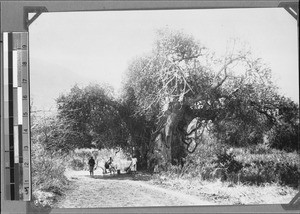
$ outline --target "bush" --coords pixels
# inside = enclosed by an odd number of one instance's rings
[[[50,124],[53,122],[51,118],[45,119],[33,114],[32,121],[31,119],[32,125],[31,135],[32,149],[31,155],[32,167],[32,175],[33,201],[35,206],[39,206],[43,207],[48,206],[52,206],[57,197],[63,194],[65,190],[68,186],[69,182],[64,174],[66,167],[66,158],[64,157],[65,153],[53,149],[53,147],[49,146],[51,143],[51,132],[53,131],[53,127]]]
[[[270,142],[270,143],[273,149],[274,148],[287,151],[287,152],[298,151],[299,153],[299,104],[297,104],[288,98],[282,97],[280,100],[278,110],[280,123],[273,127],[269,134]]]
[[[82,162],[82,160],[74,158],[74,159],[71,160],[69,164],[69,167],[70,165],[71,169],[76,170],[84,170],[85,166],[85,164],[86,163]]]
[[[53,192],[59,195],[63,193],[63,191],[68,184],[68,181],[64,174],[66,166],[64,159],[60,157],[55,156],[44,150],[43,146],[38,143],[34,143],[32,147],[33,151],[32,152],[32,177],[33,191],[41,190],[46,191]]]
[[[254,184],[259,185],[265,183],[269,183],[276,182],[276,173],[274,169],[274,163],[272,162],[255,161],[250,164],[244,164],[244,166],[240,173],[240,182],[250,184]]]
[[[206,135],[203,140],[194,153],[188,154],[184,165],[180,170],[180,167],[170,167],[166,175],[170,175],[171,177],[180,176],[187,178],[199,177],[203,180],[209,180],[220,179],[235,183],[240,182],[253,185],[259,185],[267,183],[276,183],[293,187],[299,187],[300,171],[300,162],[299,155],[296,151],[292,153],[272,148],[268,142],[261,143],[252,146],[231,148],[225,144],[221,144],[214,138],[208,135]]]
[[[222,150],[226,149],[226,146],[220,144],[215,141],[217,140],[208,135],[204,137],[203,141],[198,147],[194,153],[190,154],[186,157],[186,161],[181,171],[181,175],[187,177],[194,177],[199,176],[207,178],[212,176],[208,173],[212,172],[215,166],[212,162],[215,158],[215,154]]]
[[[300,173],[299,162],[299,155],[296,153],[287,153],[283,151],[273,149],[269,154],[253,154],[245,152],[246,153],[241,154],[236,158],[239,162],[243,164],[243,168],[240,172],[240,181],[244,183],[261,185],[259,184],[276,182],[282,185],[286,185],[294,187],[298,187],[299,185]]]
[[[293,164],[292,165],[288,163],[275,163],[272,161],[265,162],[261,161],[256,161],[250,166],[246,167],[245,166],[241,172],[240,182],[251,184],[255,184],[259,185],[265,183],[270,183],[275,182],[280,184],[281,185],[285,185],[297,188],[299,185],[300,174],[300,170],[298,166]]]
[[[285,123],[279,125],[274,128],[271,137],[272,135],[271,139],[272,147],[277,149],[284,150],[288,152],[293,152],[291,151],[299,150],[299,145],[298,141],[299,135],[299,124],[295,125]]]
[[[250,154],[268,154],[272,153],[272,151],[269,145],[264,143],[260,143],[262,144],[258,144],[256,145],[250,146],[248,150],[249,150]]]
[[[215,146],[207,146],[210,144],[205,144],[203,145],[199,145],[200,149],[196,152],[200,155],[198,157],[194,154],[188,156],[186,165],[184,167],[185,171],[180,172],[187,177],[200,177],[204,180],[209,180],[220,179],[235,183],[239,182],[254,185],[259,185],[267,183],[277,183],[283,185],[287,185],[295,188],[299,186],[300,172],[300,163],[299,156],[296,152],[292,153],[288,153],[283,151],[272,149],[265,145],[257,145],[249,149],[243,148],[233,148],[229,149],[225,147]]]
[[[216,160],[215,160],[212,162],[217,164],[216,166],[217,168],[221,168],[225,169],[226,174],[237,173],[243,168],[243,165],[239,162],[235,160],[235,156],[231,151],[227,152],[228,151],[222,151],[216,155]]]
[[[299,186],[300,176],[300,170],[299,165],[286,163],[277,163],[275,167],[276,169],[276,173],[278,176],[279,183],[282,185],[286,185],[291,186],[296,188]]]

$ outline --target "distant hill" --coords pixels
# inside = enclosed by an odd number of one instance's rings
[[[65,93],[70,90],[71,87],[76,83],[80,84],[78,85],[84,84],[84,85],[89,83],[89,79],[84,76],[84,73],[81,74],[75,73],[61,66],[54,63],[49,64],[49,62],[45,62],[38,60],[32,59],[30,66],[30,79],[31,83],[30,85],[31,95],[31,99],[33,103],[34,109],[43,109],[47,110],[52,107],[54,109],[56,105],[55,100],[61,93]]]

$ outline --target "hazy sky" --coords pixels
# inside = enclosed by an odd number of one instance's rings
[[[228,40],[232,38],[238,38],[248,44],[255,55],[263,59],[272,69],[275,83],[280,87],[280,92],[299,103],[298,62],[297,21],[283,9],[216,9],[212,10],[179,10],[157,11],[133,11],[61,13],[44,13],[30,26],[29,33],[30,37],[31,97],[35,106],[39,109],[55,108],[55,100],[61,92],[67,92],[76,82],[83,86],[91,82],[107,82],[118,90],[124,73],[129,63],[134,57],[150,51],[155,38],[155,31],[165,27],[176,30],[180,30],[192,35],[207,47],[221,54],[225,51]]]

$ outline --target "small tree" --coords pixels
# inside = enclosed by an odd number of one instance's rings
[[[103,148],[112,148],[118,146],[125,146],[127,143],[127,128],[121,119],[118,110],[118,104],[114,99],[112,95],[112,90],[109,86],[92,85],[82,88],[80,89],[76,84],[67,95],[62,95],[57,99],[58,109],[58,117],[70,134],[64,135],[64,140],[68,143],[74,145],[78,148],[87,148],[96,147],[100,149]]]
[[[275,148],[288,151],[288,152],[295,151],[299,151],[299,105],[295,103],[291,100],[287,98],[283,97],[279,97],[277,101],[277,108],[278,116],[277,114],[278,121],[275,126],[274,125],[269,133],[269,142],[272,147]]]

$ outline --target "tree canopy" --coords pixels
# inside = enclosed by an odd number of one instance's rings
[[[75,142],[79,148],[87,148],[91,147],[104,148],[102,147],[110,148],[118,146],[122,146],[126,144],[127,135],[127,129],[125,125],[119,117],[118,110],[118,103],[114,100],[112,88],[95,84],[80,89],[76,84],[67,95],[62,95],[57,99],[59,120],[67,126],[70,131],[64,139]]]
[[[214,136],[218,142],[240,146],[262,143],[268,139],[269,143],[275,147],[283,149],[296,149],[298,144],[297,139],[299,127],[299,105],[280,95],[272,81],[270,68],[264,63],[262,59],[253,57],[251,52],[234,40],[224,56],[217,56],[202,44],[191,36],[177,31],[164,30],[158,31],[158,37],[151,52],[136,58],[129,64],[124,82],[121,98],[115,98],[111,87],[104,85],[91,85],[81,88],[75,85],[68,94],[63,94],[57,99],[58,115],[56,120],[57,128],[52,132],[52,136],[59,138],[60,145],[72,145],[77,148],[93,147],[102,148],[119,147],[133,149],[143,166],[152,169],[156,164],[163,168],[171,164],[178,164],[185,158],[188,153],[193,153],[202,141],[205,132]]]
[[[128,77],[126,87],[130,87],[134,93],[137,105],[136,113],[156,119],[156,129],[155,134],[160,136],[161,143],[154,150],[170,154],[160,155],[169,162],[184,155],[183,147],[189,152],[194,152],[200,142],[203,131],[209,129],[223,142],[234,144],[239,146],[243,145],[256,144],[262,142],[266,133],[279,122],[280,115],[278,111],[282,97],[278,95],[276,86],[272,82],[270,68],[264,64],[262,59],[253,57],[250,51],[239,47],[237,41],[233,41],[232,46],[223,57],[217,57],[204,46],[192,37],[181,32],[175,32],[163,30],[158,33],[158,39],[151,53],[135,59],[129,66],[127,73]],[[192,129],[187,128],[192,120],[197,120]],[[179,150],[173,151],[176,146]]]

